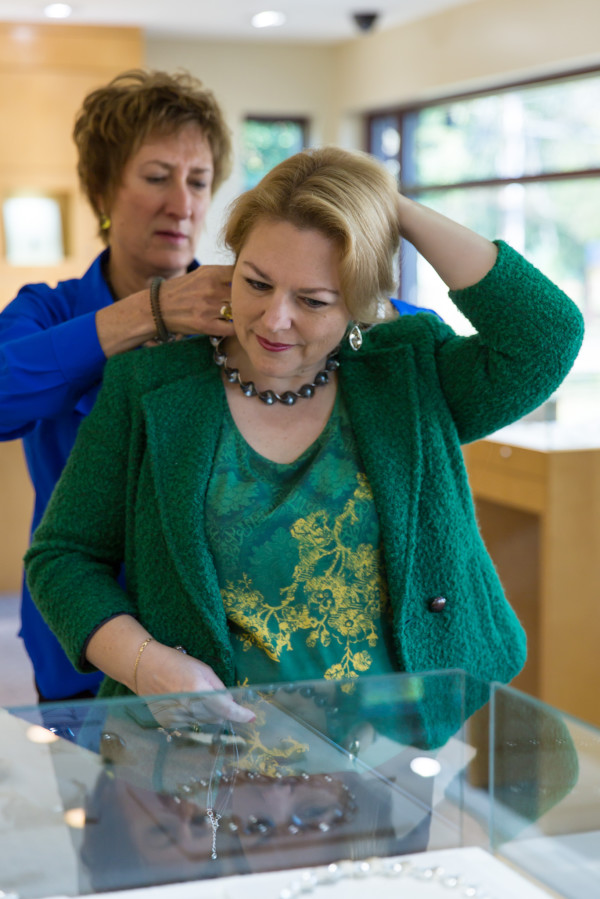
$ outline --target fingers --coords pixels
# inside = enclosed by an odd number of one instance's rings
[[[214,670],[205,663],[192,656],[170,647],[166,648],[168,655],[161,660],[161,671],[163,678],[160,691],[166,695],[156,695],[149,701],[148,705],[157,721],[164,727],[192,729],[200,723],[215,723],[227,720],[244,723],[254,720],[255,716],[252,711],[236,702]]]
[[[256,719],[253,711],[235,702],[227,691],[208,694],[197,697],[184,697],[180,699],[175,697],[167,697],[150,700],[147,704],[153,716],[162,727],[169,728],[194,729],[198,724],[231,721],[238,723],[248,723]]]
[[[232,325],[221,317],[221,308],[230,300],[233,266],[217,265],[208,265],[199,267],[189,274],[165,281],[161,288],[161,305],[163,318],[166,326],[171,333],[182,334],[215,334],[219,336],[230,336],[233,332]]]
[[[233,274],[233,266],[214,265],[201,266],[189,275],[187,277],[194,282],[196,288],[202,288],[202,292],[206,299],[213,299],[222,302],[230,297]]]
[[[189,710],[192,717],[199,721],[213,722],[220,720],[229,720],[241,723],[249,723],[255,719],[254,711],[236,703],[228,692],[222,692],[190,701]]]

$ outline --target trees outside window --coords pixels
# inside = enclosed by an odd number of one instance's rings
[[[563,76],[376,113],[368,116],[368,149],[397,175],[401,191],[491,238],[503,238],[543,270],[577,302],[586,318],[587,336],[575,370],[600,375],[600,70],[591,70]],[[425,306],[432,305],[461,333],[469,333],[469,326],[447,299],[446,289],[430,267],[405,242],[402,254],[402,298]]]
[[[308,121],[302,118],[270,118],[249,116],[245,120],[243,130],[243,149],[242,153],[244,180],[244,189],[249,189],[256,185],[267,172],[280,162],[303,149],[307,143]]]

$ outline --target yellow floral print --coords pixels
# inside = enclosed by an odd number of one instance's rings
[[[363,543],[356,547],[351,539],[352,529],[358,520],[360,503],[372,503],[371,489],[364,474],[356,474],[357,486],[338,517],[330,522],[327,511],[319,510],[295,521],[290,531],[298,547],[298,562],[294,569],[291,584],[280,589],[280,602],[270,605],[260,591],[255,590],[248,575],[235,583],[227,582],[223,590],[223,599],[228,616],[243,632],[244,650],[256,645],[273,660],[278,662],[283,651],[292,649],[291,636],[304,631],[306,645],[328,647],[330,657],[332,647],[340,647],[337,659],[323,675],[328,679],[354,678],[371,668],[372,659],[368,649],[376,646],[378,639],[376,624],[387,604],[387,593],[380,566],[378,547]]]

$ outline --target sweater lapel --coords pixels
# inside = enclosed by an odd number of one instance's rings
[[[399,607],[405,593],[415,546],[415,537],[422,478],[421,421],[419,394],[417,387],[415,364],[412,348],[400,345],[387,350],[379,349],[376,354],[376,365],[370,353],[345,354],[340,369],[340,378],[353,428],[377,506],[389,583],[395,585]],[[382,397],[386,390],[397,391],[388,405]]]
[[[146,394],[143,401],[148,437],[148,448],[156,489],[156,498],[165,538],[182,582],[191,596],[197,596],[202,584],[202,605],[209,615],[224,616],[215,568],[207,546],[204,521],[205,497],[223,414],[224,394],[218,375],[211,371],[172,382]]]

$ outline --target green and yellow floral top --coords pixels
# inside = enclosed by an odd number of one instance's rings
[[[237,683],[261,683],[316,678],[351,678],[363,673],[388,673],[396,670],[389,619],[389,606],[380,543],[379,525],[370,487],[363,469],[343,401],[338,395],[331,418],[319,438],[292,464],[280,464],[264,458],[248,445],[226,410],[207,495],[206,528],[232,637]]]

